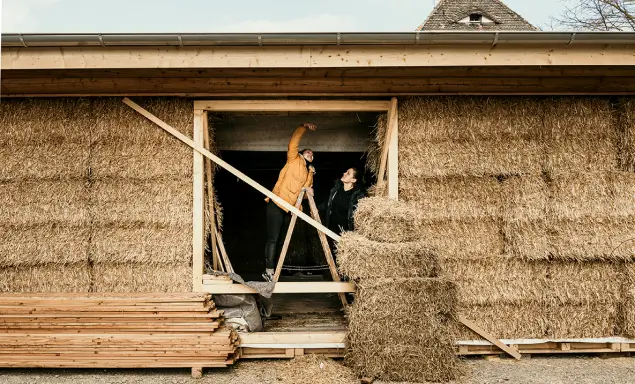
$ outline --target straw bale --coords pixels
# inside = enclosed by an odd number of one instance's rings
[[[388,243],[377,242],[351,232],[343,233],[342,239],[337,246],[337,259],[339,270],[345,275],[352,279],[426,277],[437,277],[439,273],[439,267],[438,258],[435,252],[420,242]]]
[[[417,278],[415,279],[382,279],[364,280],[359,282],[355,301],[348,309],[349,326],[348,349],[345,361],[358,375],[398,381],[447,380],[455,378],[459,373],[452,335],[452,327],[456,318],[456,291],[453,283],[437,278],[427,279]]]
[[[351,340],[358,342],[367,342],[373,340],[377,343],[385,346],[390,344],[401,343],[406,340],[414,344],[425,343],[436,339],[442,335],[445,324],[456,318],[456,289],[454,283],[440,278],[398,278],[394,279],[374,279],[357,281],[356,301],[348,309],[349,328]],[[417,324],[429,324],[430,327],[412,326]],[[389,327],[394,332],[385,332]],[[390,314],[386,311],[390,308]],[[425,312],[420,310],[426,308]]]
[[[22,265],[15,267],[0,267],[0,292],[89,292],[90,288],[90,269],[88,261],[69,264],[62,264],[56,263],[27,266]]]
[[[77,179],[73,180],[50,181],[46,180],[30,180],[18,182],[0,182],[0,222],[7,226],[15,226],[44,224],[55,221],[62,222],[67,225],[86,225],[88,221],[88,198],[89,194],[86,180]]]
[[[479,258],[483,255],[495,255],[502,254],[504,250],[504,240],[500,222],[492,219],[459,221],[451,220],[434,221],[427,220],[427,214],[411,202],[396,201],[380,197],[361,199],[355,214],[355,232],[363,236],[381,242],[397,243],[402,242],[421,241],[438,252],[440,256],[454,258]]]
[[[3,99],[0,105],[0,147],[11,146],[25,146],[37,144],[49,144],[53,145],[66,144],[74,144],[88,146],[90,142],[91,118],[91,101],[87,99],[75,98],[20,98],[18,99]]]
[[[4,267],[11,266],[31,266],[45,263],[54,264],[88,262],[88,251],[90,232],[87,227],[76,227],[60,225],[55,223],[30,227],[26,226],[0,226],[0,266]]]
[[[559,97],[544,100],[544,135],[548,140],[559,141],[566,138],[582,138],[607,139],[614,140],[617,132],[615,129],[616,122],[612,112],[612,106],[609,98],[584,97]]]
[[[629,172],[617,172],[612,174],[612,185],[614,196],[614,201],[615,215],[623,217],[626,216],[635,216],[635,173]]]
[[[0,145],[0,181],[18,181],[26,179],[74,179],[86,177],[88,170],[89,149],[88,145],[62,143],[58,144],[37,143],[21,146],[6,146]]]
[[[550,230],[549,240],[552,257],[557,260],[570,261],[627,261],[635,259],[635,217],[631,217],[615,219],[610,218],[586,219],[571,221],[566,220],[554,221]]]
[[[616,304],[622,299],[623,282],[622,277],[623,264],[599,262],[543,262],[534,264],[535,268],[546,278],[543,300],[553,306],[572,305],[579,306],[601,304]]]
[[[635,172],[635,98],[624,98],[620,100],[619,107],[620,113],[618,126],[619,138],[619,147],[620,169],[624,171]]]
[[[93,227],[92,232],[90,256],[91,261],[102,263],[183,263],[187,264],[191,259],[192,253],[192,230],[191,225],[181,226],[174,226],[136,225],[138,226],[125,227],[115,226]]]
[[[549,226],[546,220],[517,220],[515,221],[506,221],[504,225],[504,251],[509,254],[519,259],[530,261],[544,260],[548,260],[550,256],[549,232]]]
[[[95,263],[93,266],[93,288],[94,292],[190,292],[192,289],[192,267],[187,263]]]
[[[400,103],[399,112],[399,118],[400,142],[408,143],[415,141],[439,142],[444,141],[460,141],[495,140],[506,141],[517,139],[531,139],[537,137],[542,127],[542,112],[543,106],[540,100],[534,98],[520,97],[420,97],[407,99]]]
[[[500,339],[532,338],[543,339],[549,337],[550,332],[549,327],[549,310],[544,304],[538,303],[527,302],[520,305],[515,303],[509,304],[481,305],[460,305],[458,311],[464,317],[473,321],[493,336]],[[459,323],[455,328],[455,337],[459,340],[482,340],[482,337]]]
[[[479,260],[445,260],[442,265],[445,276],[457,285],[458,298],[460,305],[491,305],[532,302],[537,302],[543,297],[546,287],[545,275],[532,263],[498,257]]]
[[[544,158],[544,145],[537,141],[516,139],[503,142],[498,140],[467,142],[460,142],[448,141],[435,143],[429,142],[423,142],[406,145],[400,144],[399,163],[400,176],[407,177],[475,176],[500,175],[537,174],[542,173],[542,165]]]
[[[620,327],[623,335],[629,337],[635,337],[635,264],[631,263],[627,263],[624,267],[624,279],[625,277],[623,295],[621,303],[623,312]]]
[[[500,222],[493,220],[480,220],[478,221],[443,221],[426,224],[419,227],[420,238],[423,243],[437,251],[441,259],[459,259],[463,260],[472,259],[480,259],[484,257],[503,255],[505,244]]]
[[[191,150],[176,138],[122,102],[120,98],[101,98],[93,100],[93,109],[95,117],[95,125],[93,129],[93,142],[102,145],[119,145],[123,144],[138,145],[146,145],[150,147],[175,147],[191,154]],[[133,98],[136,103],[188,137],[192,137],[193,127],[193,103],[189,100],[178,98]]]
[[[556,219],[581,219],[587,217],[603,217],[615,214],[615,200],[612,191],[612,174],[608,172],[599,172],[597,173],[570,173],[558,175],[553,175],[551,185],[552,191],[551,208],[550,213]]]
[[[444,178],[406,178],[400,179],[400,197],[406,201],[412,202],[421,218],[427,220],[447,220],[478,219],[492,217],[500,217],[502,213],[503,197],[501,193],[501,185],[495,177],[446,177]]]
[[[528,221],[545,219],[549,203],[549,192],[548,185],[542,176],[534,175],[528,175],[526,176],[513,176],[503,180],[501,187],[501,195],[503,198],[503,217],[506,222]]]
[[[397,201],[383,197],[368,197],[360,200],[354,215],[355,231],[363,236],[382,242],[395,242],[393,243],[416,241],[420,236],[418,230],[419,224],[419,213],[415,206],[411,203],[406,203],[402,201]]]
[[[141,223],[162,226],[184,226],[191,225],[192,219],[192,183],[190,179],[169,180],[101,179],[94,182],[91,187],[91,219],[97,225],[104,225],[115,223],[121,225],[125,223]]]
[[[191,177],[192,173],[192,150],[187,148],[184,144],[174,143],[163,146],[156,146],[150,143],[140,144],[130,144],[125,142],[96,145],[92,150],[90,163],[91,175],[94,179],[103,178],[123,178],[152,179],[156,178],[167,179],[175,179]]]
[[[619,169],[618,160],[618,152],[616,144],[613,140],[600,138],[582,138],[568,138],[557,141],[552,141],[546,144],[546,160],[544,166],[544,170],[553,174],[576,172],[598,172],[615,171]]]
[[[618,335],[619,304],[615,303],[594,303],[587,305],[578,305],[570,304],[554,306],[550,307],[549,324],[550,331],[553,338],[592,338],[609,337]]]

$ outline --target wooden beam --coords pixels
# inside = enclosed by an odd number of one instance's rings
[[[256,78],[245,75],[237,78],[150,78],[142,76],[138,78],[102,78],[94,77],[72,78],[2,78],[0,93],[5,96],[44,95],[70,95],[79,96],[102,95],[110,96],[115,95],[127,96],[140,95],[170,95],[212,97],[221,97],[225,95],[261,96],[282,95],[329,95],[333,96],[368,95],[446,94],[519,93],[596,93],[635,92],[635,77],[613,77],[609,76],[581,77],[462,77],[383,77],[295,78]]]
[[[390,106],[390,101],[362,101],[340,100],[241,100],[237,101],[233,100],[194,101],[195,108],[210,111],[230,112],[267,111],[281,111],[285,112],[308,111],[339,112],[361,112],[386,111]]]
[[[193,285],[192,290],[199,293],[202,289],[202,278],[204,270],[205,232],[204,207],[204,157],[194,149],[193,154],[193,240]],[[207,114],[202,110],[194,110],[194,116],[193,145],[203,147],[204,145],[204,117]]]
[[[265,345],[279,344],[296,345],[309,345],[309,347],[301,347],[304,348],[311,348],[310,346],[314,344],[313,348],[325,348],[322,346],[315,346],[315,345],[334,344],[344,346],[347,331],[325,331],[323,332],[264,332],[240,333],[240,347],[257,347]]]
[[[169,125],[150,113],[128,98],[124,98],[123,102],[189,146],[204,156],[210,159],[214,162],[271,199],[278,204],[286,208],[291,212],[297,215],[309,224],[321,231],[333,239],[339,241],[341,237],[296,208],[255,181],[226,162],[205,149],[202,144],[198,144],[193,141]],[[201,165],[204,163],[201,158]]]
[[[387,116],[387,122],[386,131],[384,137],[383,146],[380,159],[380,165],[377,179],[379,183],[383,184],[385,178],[386,170],[391,138],[394,136],[392,130],[396,128],[396,122],[393,120],[396,119],[397,113],[397,107],[396,98],[393,98],[391,101]]]
[[[495,338],[490,334],[481,328],[473,322],[460,315],[459,316],[459,321],[467,327],[493,344],[519,361],[521,358],[521,354],[516,350],[504,344],[499,340]]]
[[[369,67],[456,67],[489,66],[606,66],[635,65],[634,45],[625,44],[613,45],[599,45],[595,44],[575,45],[530,44],[502,45],[492,49],[491,45],[466,43],[459,45],[420,45],[342,46],[262,46],[158,47],[32,47],[28,48],[6,47],[1,52],[1,68],[6,69],[86,69],[165,68],[308,68]]]
[[[393,97],[391,101],[391,107],[389,111],[388,122],[390,135],[388,143],[388,166],[387,164],[388,172],[388,197],[391,199],[398,200],[398,105],[397,98]]]
[[[353,283],[347,282],[277,282],[272,293],[280,294],[285,293],[350,293],[355,292],[355,287]],[[257,292],[250,287],[240,284],[216,284],[212,285],[203,285],[203,291],[214,294],[256,294]]]
[[[366,80],[395,78],[407,80],[414,79],[437,78],[447,80],[453,77],[464,78],[486,77],[491,78],[556,77],[560,78],[583,77],[635,77],[635,66],[557,66],[516,66],[424,67],[366,67],[348,68],[342,67],[320,68],[186,68],[98,69],[83,68],[79,69],[44,69],[28,70],[22,69],[2,70],[2,80],[46,78],[72,80],[80,78],[85,81],[92,79],[112,80],[142,78],[168,81],[195,78],[207,85],[207,79],[215,78],[221,81],[226,81],[250,78],[259,80],[282,81],[290,79],[313,81],[313,80],[342,80],[351,79]]]

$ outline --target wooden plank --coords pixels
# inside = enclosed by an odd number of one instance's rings
[[[319,68],[406,67],[485,67],[508,66],[512,67],[543,66],[632,66],[635,62],[632,52],[635,44],[598,45],[594,44],[567,45],[541,44],[504,44],[492,49],[491,44],[476,44],[467,41],[465,44],[437,45],[321,46],[273,46],[153,47],[66,47],[62,49],[55,47],[33,47],[29,48],[5,47],[1,53],[1,66],[3,70],[26,69],[129,69],[155,68],[159,69],[182,68]]]
[[[297,215],[292,213],[292,215],[288,229],[285,238],[275,271],[273,278],[273,282],[278,282],[286,256],[288,250],[295,226],[297,219]],[[306,191],[305,189],[302,189],[296,201],[295,207],[299,210],[301,207],[303,198]]]
[[[215,229],[216,227],[216,219],[214,199],[214,190],[212,181],[213,175],[213,170],[211,160],[205,157],[205,168],[208,201],[209,219],[212,254],[212,266],[213,270],[218,270],[219,257],[218,253]],[[203,122],[204,148],[209,151],[210,149],[209,127],[208,112],[206,111],[202,115]]]
[[[234,270],[225,248],[224,246],[224,242],[221,234],[215,226],[214,228],[214,232],[216,236],[217,240],[217,244],[219,248],[222,262],[223,262],[224,267],[224,271],[228,273],[234,273]]]
[[[202,285],[202,277],[204,270],[205,231],[204,228],[205,223],[204,216],[204,158],[199,151],[193,150],[193,157],[193,236],[193,283],[192,290],[200,293]],[[192,142],[194,146],[204,147],[204,136],[203,132],[204,122],[204,111],[200,110],[194,110],[194,139]]]
[[[318,234],[322,247],[333,281],[336,282],[342,281],[338,273],[326,236],[322,233],[318,231]],[[321,223],[318,210],[313,197],[309,195],[308,197],[310,209],[312,216],[317,222]],[[338,296],[343,307],[346,307],[348,304],[345,293],[338,293]]]
[[[394,97],[392,101],[391,99],[390,107],[388,111],[388,120],[385,134],[384,138],[382,151],[380,159],[380,165],[377,179],[379,183],[384,183],[385,175],[387,164],[391,138],[394,136],[391,130],[396,128],[396,124],[394,120],[397,116],[397,105],[396,100]]]
[[[344,112],[375,112],[386,111],[390,106],[390,102],[386,101],[362,101],[340,100],[242,100],[238,101],[234,100],[215,100],[211,101],[194,101],[195,108],[209,111],[230,112],[259,111],[257,112],[270,111],[279,111],[286,112],[301,111]]]
[[[345,343],[346,335],[347,331],[327,331],[323,332],[265,332],[239,333],[241,346],[254,346],[260,344],[298,344],[311,345]],[[311,347],[302,347],[306,349]]]
[[[287,202],[224,161],[203,148],[203,146],[196,143],[178,131],[127,98],[123,98],[123,102],[165,130],[173,135],[186,144],[210,159],[240,179],[268,197],[281,206],[287,208],[290,212],[294,213],[318,230],[323,232],[336,241],[340,241],[340,236],[331,231],[323,225],[318,223],[310,217],[297,209]]]
[[[517,351],[504,344],[499,340],[495,338],[490,334],[481,328],[473,322],[460,315],[459,316],[459,321],[467,327],[487,340],[496,346],[516,359],[519,360],[521,359],[521,354]]]
[[[277,282],[272,293],[338,293],[355,292],[355,287],[353,283],[347,282]],[[258,292],[242,284],[217,284],[215,285],[203,285],[203,291],[214,294],[254,294]]]
[[[388,182],[387,180],[388,188],[388,197],[391,199],[398,200],[398,120],[398,105],[397,98],[393,97],[391,101],[391,107],[389,111],[388,121],[390,134],[388,144],[388,158],[387,162]]]

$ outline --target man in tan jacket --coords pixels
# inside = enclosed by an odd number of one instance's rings
[[[295,130],[290,140],[288,147],[286,164],[280,172],[278,180],[272,192],[294,206],[302,189],[306,188],[308,193],[312,195],[313,176],[315,170],[311,163],[314,157],[310,149],[299,150],[299,145],[302,138],[307,129],[315,131],[317,125],[310,123],[304,123]],[[271,281],[275,270],[278,244],[280,239],[284,237],[283,230],[287,229],[290,220],[290,216],[287,209],[278,205],[267,197],[266,217],[267,239],[265,250],[266,271],[262,274],[265,280]]]

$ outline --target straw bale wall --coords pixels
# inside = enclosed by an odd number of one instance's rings
[[[431,97],[400,99],[399,114],[399,204],[382,198],[383,191],[361,202],[355,217],[359,234],[385,241],[422,242],[438,252],[445,275],[457,284],[459,312],[500,338],[601,337],[625,334],[625,329],[635,329],[634,303],[624,279],[625,271],[635,260],[635,176],[633,164],[635,149],[635,117],[632,98],[621,99],[572,97],[552,98],[514,97]],[[369,166],[376,170],[386,124],[385,116],[378,120],[377,147],[369,154]],[[479,338],[462,326],[455,331],[463,339]]]
[[[116,98],[12,99],[0,102],[0,217],[0,292],[21,291],[44,292],[68,291],[79,292],[187,291],[191,290],[192,182],[192,151]],[[142,106],[188,136],[192,136],[193,116],[191,101],[169,98],[148,98],[135,100]]]

